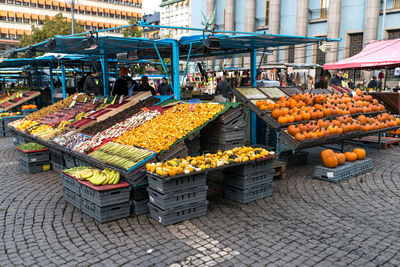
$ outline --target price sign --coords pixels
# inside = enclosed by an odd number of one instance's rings
[[[124,98],[122,94],[119,99],[119,104],[121,104],[123,100],[123,99]]]
[[[95,105],[96,97],[94,97],[93,101],[93,105],[94,103]]]
[[[114,104],[117,97],[117,95],[115,95],[111,103],[112,104]]]
[[[69,107],[71,107],[69,108],[73,107],[76,103],[75,99],[74,102],[73,100]]]
[[[327,177],[329,178],[333,178],[334,176],[333,172],[327,172]]]
[[[84,103],[86,103],[88,98],[87,97],[84,99]]]
[[[78,95],[75,95],[73,98],[73,100],[76,100],[78,97]]]
[[[104,99],[104,102],[102,103],[106,104],[108,99],[107,98],[106,96]]]

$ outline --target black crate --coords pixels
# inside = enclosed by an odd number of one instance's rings
[[[71,204],[76,207],[76,208],[81,209],[81,197],[77,194],[64,187],[63,188],[63,196],[65,201]]]
[[[150,216],[157,221],[165,226],[173,224],[195,218],[207,215],[207,211],[208,201],[198,203],[189,205],[185,207],[181,207],[178,209],[165,211],[160,208],[149,203],[149,208]]]
[[[34,152],[24,152],[20,150],[18,150],[19,155],[19,159],[29,163],[38,162],[46,162],[50,160],[50,153],[48,149],[44,151]]]
[[[206,173],[195,174],[195,173],[185,176],[178,178],[166,179],[157,175],[147,173],[149,183],[149,187],[161,193],[167,194],[167,193],[194,187],[206,185]]]
[[[52,170],[57,173],[60,174],[61,174],[61,171],[66,168],[65,167],[65,166],[56,162],[52,161],[51,162]]]
[[[148,205],[149,201],[148,199],[144,199],[140,201],[131,200],[131,213],[137,216],[137,215],[141,215],[144,214],[149,213],[149,209]]]
[[[143,200],[144,199],[148,199],[148,193],[147,189],[148,187],[148,183],[140,185],[132,186],[131,187],[131,199],[137,201]]]
[[[255,161],[249,162],[249,163],[238,166],[230,167],[226,168],[226,172],[231,173],[238,175],[246,176],[255,173],[259,173],[263,171],[263,170],[267,171],[273,168],[273,159],[267,159],[269,160]]]
[[[273,179],[274,169],[269,169],[265,170],[261,171],[263,172],[251,174],[246,176],[238,175],[230,173],[225,173],[224,178],[224,183],[229,186],[244,190],[244,189],[249,188],[268,183],[272,183]]]
[[[129,202],[130,194],[130,186],[119,188],[109,190],[99,191],[93,189],[85,185],[81,184],[80,191],[80,196],[85,199],[93,203],[98,206],[103,207],[121,203]]]
[[[229,186],[225,186],[224,191],[224,196],[229,199],[242,203],[249,203],[249,202],[268,197],[271,197],[273,193],[273,183],[271,184],[267,184],[248,189],[249,190],[243,190],[233,187]]]
[[[60,151],[55,150],[51,149],[50,152],[50,157],[53,162],[57,162],[57,163],[62,165],[65,166],[65,162],[63,158],[63,153]]]
[[[99,222],[103,223],[120,219],[125,218],[130,216],[130,201],[126,202],[104,207],[100,207],[93,203],[83,198],[81,200],[81,208],[82,212],[95,219]]]
[[[81,184],[75,179],[69,176],[64,173],[61,172],[61,177],[63,184],[63,186],[71,191],[72,191],[77,194],[80,195]]]
[[[133,172],[133,173],[125,175],[122,178],[122,180],[133,186],[141,185],[147,183],[147,176],[145,170],[145,168],[140,168],[142,169]]]
[[[63,158],[65,162],[65,165],[67,169],[76,167],[77,166],[75,162],[75,158],[72,156],[66,153],[63,153]]]
[[[39,162],[29,163],[22,160],[19,160],[19,165],[21,169],[27,173],[33,174],[34,173],[39,173],[39,172],[51,170],[51,166],[50,161],[44,162]]]
[[[291,151],[285,151],[279,154],[279,160],[285,162],[286,166],[295,166],[305,164],[307,164],[308,160],[308,155],[310,154],[306,151],[297,151],[294,153]]]
[[[148,187],[149,197],[149,202],[154,205],[164,210],[168,210],[183,206],[187,206],[188,205],[206,200],[208,186],[201,186],[197,187],[191,188],[183,190],[171,192],[167,194],[163,194],[156,191]]]

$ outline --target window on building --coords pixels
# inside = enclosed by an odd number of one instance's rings
[[[58,6],[54,5],[52,7],[53,10],[57,10],[58,8]]]
[[[44,8],[44,5],[40,4],[38,4],[39,9],[40,8]]]
[[[22,4],[21,1],[15,1],[16,6],[17,5],[21,5]]]
[[[295,47],[294,45],[290,45],[289,47],[288,45],[288,63],[294,63]]]
[[[349,53],[349,57],[350,57],[358,53],[362,50],[363,46],[363,33],[356,33],[352,34],[349,34],[350,42]],[[356,80],[359,80],[361,76],[361,71],[359,70],[350,70],[349,72],[348,70],[349,77]]]
[[[24,18],[23,21],[25,23],[30,23],[30,20],[28,18]]]
[[[14,21],[14,17],[8,17],[8,21],[13,22]]]
[[[13,4],[15,2],[12,0],[7,0],[8,5],[9,4]]]
[[[2,33],[1,36],[2,39],[7,39],[7,34]]]
[[[393,5],[392,9],[399,9],[400,7],[400,0],[393,0]],[[390,1],[389,2],[390,4]]]
[[[265,3],[265,26],[268,26],[269,22],[269,18],[270,6],[270,0],[266,0]]]
[[[113,13],[109,13],[109,17],[113,18],[115,15]]]
[[[36,7],[36,3],[32,3],[31,1],[30,6],[32,7]]]
[[[97,15],[97,12],[93,11],[90,13],[93,15]]]
[[[6,3],[6,0],[0,0],[0,3]]]
[[[6,16],[0,16],[0,21],[5,21],[6,20]]]
[[[320,18],[322,19],[326,19],[327,17],[328,10],[329,4],[329,0],[320,0]]]
[[[400,38],[400,29],[396,30],[391,30],[387,31],[388,33],[388,39],[395,39]]]
[[[18,18],[17,16],[16,21],[16,22],[20,22],[21,23],[22,22],[22,18]]]
[[[23,6],[28,6],[29,8],[29,2],[23,2]],[[5,0],[3,0],[3,1],[4,1]],[[0,0],[0,2],[1,2],[1,1]]]
[[[45,9],[51,9],[51,6],[49,5],[45,5]]]
[[[102,16],[104,14],[102,12],[98,12],[97,14],[98,16]]]
[[[71,12],[71,8],[70,7],[66,7],[66,11],[69,12]]]
[[[60,5],[59,9],[60,11],[64,11],[65,9],[65,7],[61,7]]]

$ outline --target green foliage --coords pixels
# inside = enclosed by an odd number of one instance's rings
[[[39,27],[32,25],[32,34],[23,36],[20,40],[21,46],[24,47],[38,43],[46,40],[53,37],[55,35],[68,35],[72,33],[72,23],[67,21],[66,17],[63,17],[62,13],[58,13],[54,18],[54,20],[50,20],[48,16],[45,17],[44,24]],[[80,33],[85,31],[83,27],[75,23],[75,33]]]
[[[123,31],[123,36],[126,37],[142,37],[142,33],[137,26],[132,26],[134,27],[125,28]],[[129,25],[136,24],[136,22],[137,22],[135,18],[133,18],[129,20]]]

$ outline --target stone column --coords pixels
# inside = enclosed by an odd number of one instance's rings
[[[328,11],[327,32],[327,38],[333,39],[336,38],[340,38],[340,28],[341,6],[341,0],[330,0],[329,5]],[[332,52],[330,52],[326,53],[326,63],[333,63],[337,61],[338,61],[338,52],[339,42],[332,42],[328,44],[330,44]]]
[[[211,19],[213,17],[215,8],[215,0],[207,0],[207,12],[206,16]],[[214,70],[214,60],[208,60],[208,64],[211,70]]]
[[[366,2],[366,4],[364,25],[363,40],[363,47],[364,47],[370,42],[378,39],[378,27],[380,8],[380,1],[368,0]],[[367,82],[368,83],[373,73],[372,71],[366,71],[364,77]]]
[[[272,34],[279,34],[280,30],[280,0],[270,0],[269,19],[268,23],[269,33]],[[265,59],[267,59],[267,63],[277,63],[278,61],[279,54],[278,47],[274,48],[272,48],[273,52],[273,54],[269,56],[265,56]]]
[[[235,29],[235,20],[234,7],[235,1],[233,0],[225,0],[225,21],[224,30],[229,31],[234,31]],[[233,58],[229,60],[225,66],[226,67],[232,67],[233,63]],[[222,61],[224,62],[228,59],[226,59]]]
[[[297,3],[297,7],[296,28],[296,35],[303,36],[307,36],[308,24],[308,18],[309,0],[298,0]],[[297,45],[295,48],[295,63],[305,63],[306,61],[306,46],[302,44],[301,45]]]
[[[254,32],[255,30],[255,15],[256,1],[254,0],[247,0],[246,3],[245,31],[248,32]],[[245,68],[250,68],[250,58],[249,56],[244,58],[244,62],[243,64]]]

